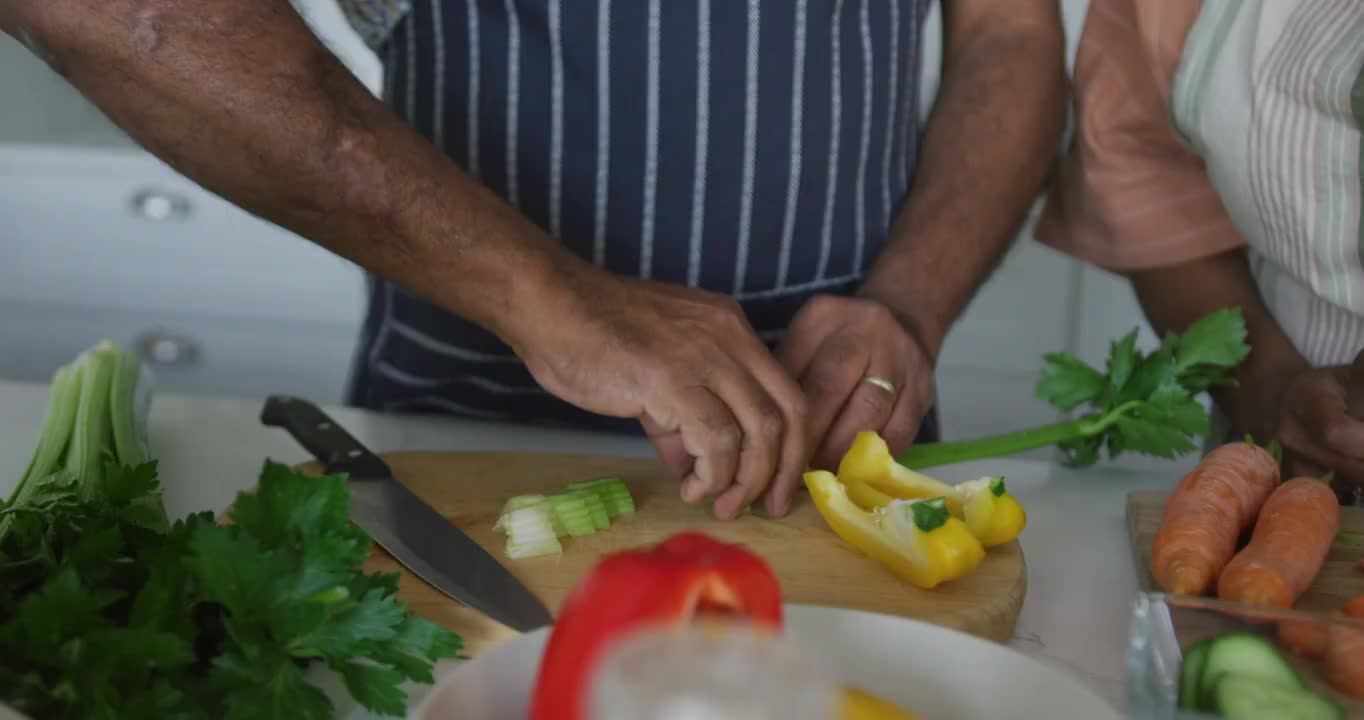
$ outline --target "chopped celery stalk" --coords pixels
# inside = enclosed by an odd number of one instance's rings
[[[535,494],[515,496],[507,500],[503,509],[504,514],[515,510],[540,504],[547,501],[548,497],[544,495]]]
[[[609,519],[613,519],[621,515],[633,513],[635,508],[627,487],[619,478],[605,477],[592,480],[573,483],[568,485],[565,492],[588,491],[596,495],[601,501],[606,510]]]
[[[500,519],[499,523],[508,533],[507,554],[509,558],[515,559],[562,553],[562,547],[552,527],[550,505],[542,502],[513,510]]]
[[[581,537],[593,534],[597,530],[593,521],[585,498],[560,495],[550,496],[553,515],[563,533],[575,537]]]
[[[581,500],[585,504],[588,516],[595,530],[606,529],[609,525],[609,516],[604,505],[599,497],[593,492],[589,490],[569,490],[561,493],[556,497]]]
[[[606,507],[598,495],[590,491],[575,491],[575,494],[583,498],[587,504],[587,508],[595,529],[599,530],[603,530],[609,527],[609,522],[610,518],[607,512]]]

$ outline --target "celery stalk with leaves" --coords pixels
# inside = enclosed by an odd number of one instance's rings
[[[1209,431],[1210,421],[1197,396],[1211,388],[1235,385],[1233,373],[1249,354],[1244,321],[1238,307],[1213,311],[1180,334],[1167,333],[1159,347],[1146,354],[1136,348],[1137,329],[1111,343],[1104,373],[1068,353],[1048,354],[1036,388],[1037,397],[1068,413],[1084,407],[1084,411],[1073,419],[996,436],[913,446],[896,459],[910,468],[923,468],[1009,455],[1055,445],[1065,453],[1069,465],[1088,466],[1098,462],[1104,449],[1111,460],[1125,451],[1172,459],[1194,450]]]

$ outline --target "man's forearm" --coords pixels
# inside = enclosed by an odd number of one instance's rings
[[[1063,123],[1065,85],[1063,35],[1055,9],[1046,10],[1042,4],[1037,22],[1003,22],[993,27],[994,16],[957,29],[950,4],[945,11],[944,76],[939,96],[926,128],[915,184],[861,293],[887,304],[917,333],[935,358],[948,329],[1006,250],[1056,155]],[[1004,14],[1016,12],[1010,3]]]
[[[1199,319],[1216,310],[1229,307],[1240,307],[1246,323],[1251,354],[1237,373],[1238,387],[1220,389],[1213,397],[1239,433],[1250,432],[1258,438],[1268,437],[1277,413],[1277,395],[1288,377],[1309,367],[1262,301],[1252,277],[1244,250],[1236,250],[1170,267],[1131,273],[1129,277],[1149,322],[1158,333],[1182,332]]]
[[[192,179],[246,209],[301,234],[502,335],[512,332],[514,295],[520,303],[550,284],[544,280],[573,263],[561,246],[467,176],[379,102],[324,48],[286,0],[0,0],[0,26],[36,51],[144,147]]]

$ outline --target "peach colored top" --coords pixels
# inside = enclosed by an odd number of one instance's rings
[[[1180,142],[1170,124],[1168,110],[1172,83],[1188,33],[1200,11],[1202,0],[1091,0],[1075,62],[1074,81],[1076,135],[1047,201],[1035,233],[1040,241],[1107,270],[1124,271],[1178,264],[1244,245],[1205,172],[1203,161]]]

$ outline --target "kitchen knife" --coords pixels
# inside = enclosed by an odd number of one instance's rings
[[[264,425],[285,429],[324,466],[326,474],[348,473],[351,519],[403,565],[443,593],[522,633],[552,623],[552,618],[542,603],[480,546],[393,477],[387,465],[310,402],[291,396],[270,396],[261,412],[261,420]]]

